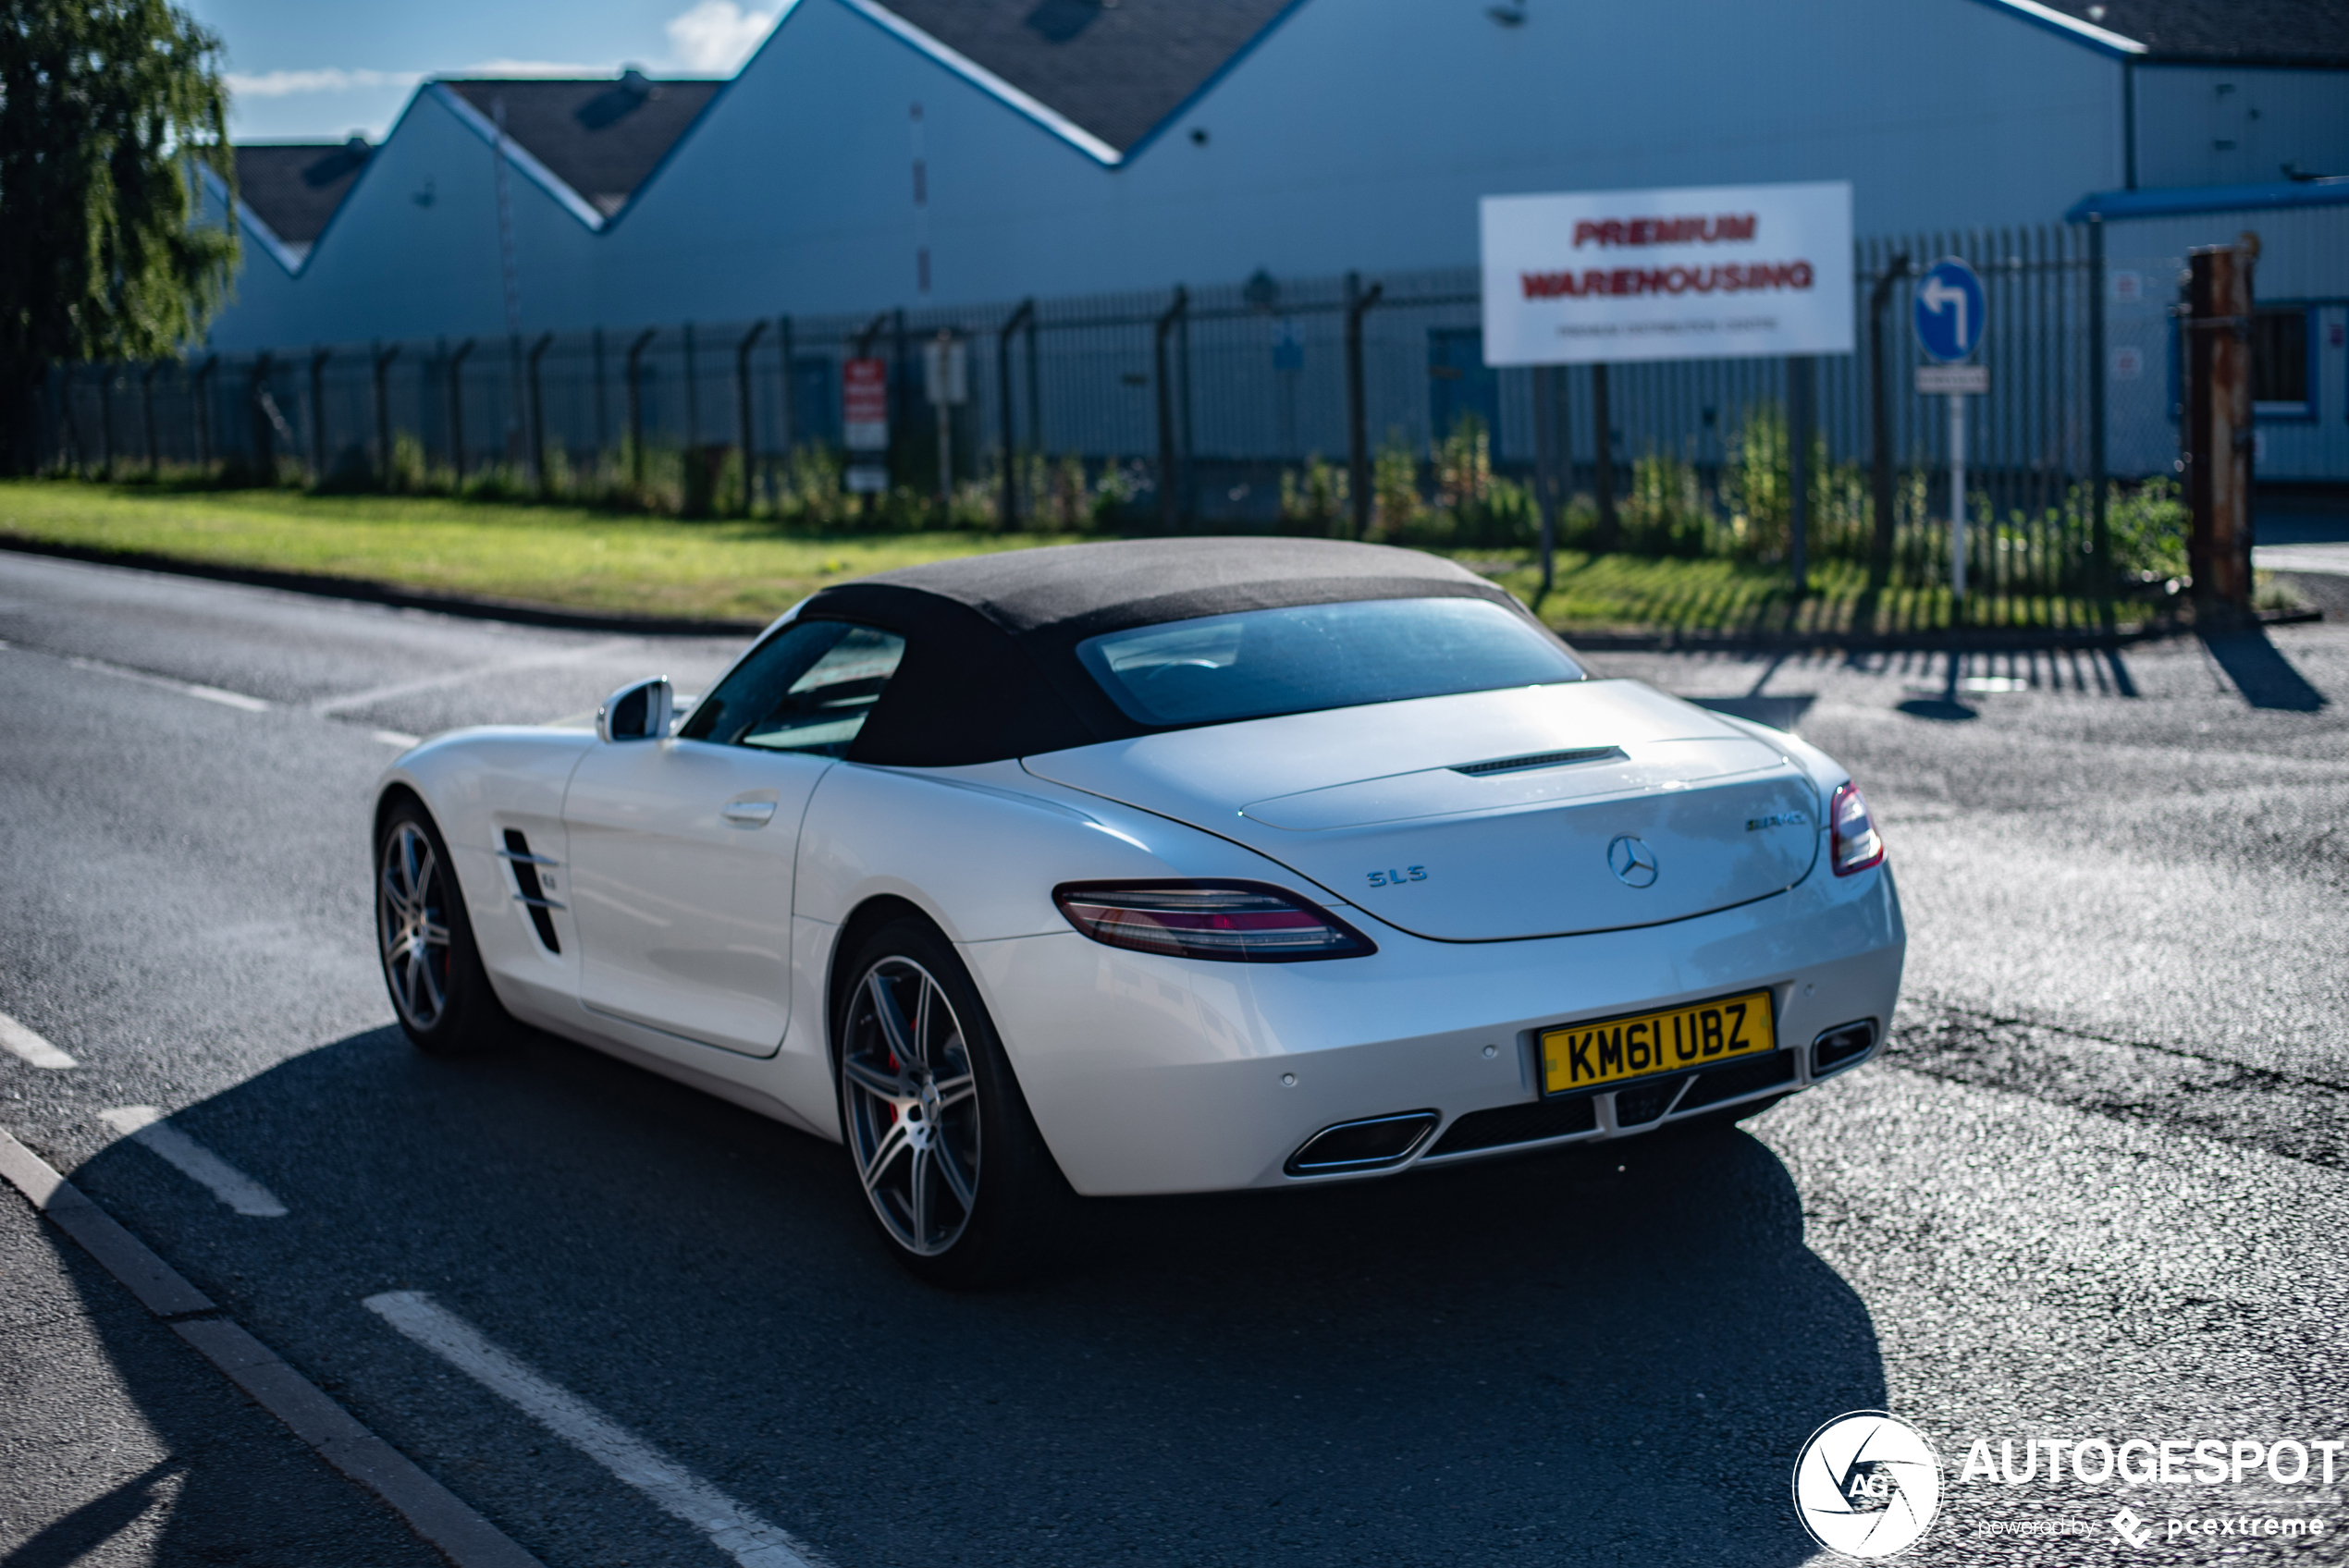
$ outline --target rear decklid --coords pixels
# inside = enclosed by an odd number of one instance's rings
[[[1186,822],[1249,846],[1391,925],[1432,939],[1490,940],[1617,929],[1681,919],[1766,897],[1802,880],[1817,854],[1820,803],[1808,777],[1777,749],[1703,710],[1630,680],[1593,680],[1388,703],[1165,732],[1030,757],[1023,765],[1036,776]]]

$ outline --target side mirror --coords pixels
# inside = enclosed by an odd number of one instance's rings
[[[625,685],[611,694],[597,711],[596,729],[599,740],[609,742],[663,739],[667,736],[671,722],[674,702],[672,686],[666,678],[656,678]]]

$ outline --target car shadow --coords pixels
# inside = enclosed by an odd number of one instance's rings
[[[1799,1563],[1815,1551],[1787,1502],[1795,1452],[1822,1421],[1886,1398],[1876,1330],[1857,1292],[1805,1244],[1801,1194],[1771,1149],[1740,1131],[1654,1135],[1613,1145],[1316,1190],[1081,1204],[1056,1273],[1007,1290],[959,1295],[917,1284],[884,1255],[837,1147],[581,1047],[528,1031],[489,1058],[435,1061],[383,1028],[326,1044],[178,1115],[174,1121],[278,1194],[291,1211],[282,1221],[240,1220],[129,1143],[85,1160],[74,1178],[319,1385],[547,1561],[699,1560],[707,1547],[519,1415],[396,1336],[359,1303],[384,1289],[422,1289],[523,1361],[841,1563],[1358,1562]]]
[[[2233,631],[2200,633],[2201,642],[2227,677],[2252,707],[2313,713],[2327,705],[2327,699],[2275,648],[2263,629],[2254,627]]]

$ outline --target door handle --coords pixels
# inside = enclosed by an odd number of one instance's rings
[[[738,800],[727,802],[721,809],[721,815],[729,825],[741,827],[755,828],[764,827],[772,819],[777,808],[776,802],[771,801]]]

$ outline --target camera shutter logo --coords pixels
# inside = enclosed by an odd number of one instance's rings
[[[1940,1499],[1941,1472],[1932,1448],[1912,1427],[1881,1411],[1860,1411],[1839,1416],[1815,1431],[1801,1451],[1792,1477],[1796,1513],[1811,1535],[1827,1550],[1853,1558],[1878,1558],[1899,1552],[1922,1537],[1932,1523]]]

